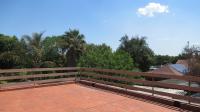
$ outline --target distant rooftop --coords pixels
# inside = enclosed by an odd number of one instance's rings
[[[175,75],[182,76],[183,74],[179,72],[170,65],[165,65],[157,69],[150,71],[148,72],[151,73],[160,74],[164,74]]]
[[[186,67],[188,67],[188,63],[187,60],[179,60],[175,63],[177,64],[181,64],[185,66]]]
[[[172,65],[168,65],[177,71],[183,74],[185,74],[189,72],[188,68],[182,64],[170,64]]]
[[[188,65],[187,61],[185,60],[178,60],[176,64],[168,64],[164,65],[159,68],[155,69],[151,71],[149,71],[149,73],[164,74],[168,74],[181,76],[187,74],[189,72]]]

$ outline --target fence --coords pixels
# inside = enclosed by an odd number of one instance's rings
[[[200,83],[200,77],[188,76],[178,76],[163,74],[156,74],[140,72],[135,72],[120,70],[101,69],[91,68],[81,68],[81,79],[100,83],[108,85],[110,85],[127,89],[129,90],[140,91],[154,95],[158,95],[167,97],[178,100],[191,102],[200,104],[200,100],[199,98],[191,97],[190,94],[186,95],[180,95],[166,92],[162,91],[158,91],[154,89],[156,87],[169,89],[173,89],[187,91],[187,93],[192,93],[190,92],[196,93],[200,93],[200,87],[192,87],[190,86],[191,82],[196,82],[197,84]],[[164,83],[156,81],[153,80],[156,78],[173,79],[182,80],[188,82],[189,86],[173,84],[168,83]],[[152,80],[145,80],[145,77],[151,77]],[[151,87],[151,89],[145,88],[146,87]],[[135,85],[140,85],[138,86],[133,86]]]
[[[47,84],[56,84],[68,82],[70,81],[74,81],[76,76],[77,76],[78,72],[79,69],[77,68],[32,68],[30,69],[14,69],[0,70],[0,90],[10,89],[15,88],[32,87],[33,86],[35,87]]]

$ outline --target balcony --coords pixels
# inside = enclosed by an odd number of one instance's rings
[[[138,112],[161,112],[192,111],[199,111],[200,107],[200,99],[190,96],[191,93],[200,93],[200,87],[192,87],[190,84],[194,82],[200,83],[200,78],[192,76],[177,76],[147,73],[139,72],[135,72],[120,70],[101,69],[93,68],[34,68],[30,69],[18,69],[0,70],[0,100],[0,112],[70,112]],[[173,79],[179,80],[188,81],[189,86],[183,85],[179,85],[166,83],[162,82],[154,81],[154,78],[158,78]],[[165,91],[159,91],[157,88],[179,90],[186,91],[188,95],[173,94],[169,92]],[[151,78],[153,80],[145,80],[145,77]],[[135,78],[140,76],[142,78]]]

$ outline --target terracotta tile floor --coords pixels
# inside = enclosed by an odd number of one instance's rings
[[[65,85],[53,86],[29,89],[0,92],[0,112],[175,112],[175,110],[170,109],[157,104],[152,104],[148,102],[144,102],[139,100],[133,99],[113,93],[100,90],[83,86],[76,84],[67,84]]]

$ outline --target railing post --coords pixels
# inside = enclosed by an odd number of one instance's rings
[[[154,96],[154,85],[152,85],[152,96]],[[154,78],[152,76],[152,82],[154,82]]]
[[[35,89],[36,85],[36,78],[33,78],[33,83],[35,85],[33,85]],[[31,75],[33,74],[32,72]]]
[[[33,83],[35,85],[33,85],[35,89],[36,84],[35,83],[35,78],[33,78]]]
[[[81,76],[82,68],[79,68],[79,80],[81,80]]]
[[[75,79],[74,80],[76,84],[77,79],[77,75],[78,73],[75,74]],[[78,72],[79,72],[79,71],[78,70]]]
[[[76,71],[78,71],[75,75],[75,83],[76,83],[78,79],[78,75],[80,74],[80,68],[78,68],[78,70]]]
[[[126,85],[126,92],[128,92],[127,86],[129,86],[129,82],[127,80]],[[126,76],[126,78],[127,78],[127,77]]]
[[[188,84],[188,86],[191,87],[191,81],[189,79]],[[188,95],[190,96],[191,95],[191,91],[188,91]],[[189,105],[191,103],[189,99],[188,100]]]
[[[90,76],[88,75],[87,75],[87,76],[88,81]],[[85,72],[85,71],[84,70],[84,72]],[[92,70],[92,72],[93,72],[93,71]]]
[[[81,76],[82,68],[79,68],[78,70],[78,74],[76,74],[76,80],[79,79],[77,80],[81,80]]]

